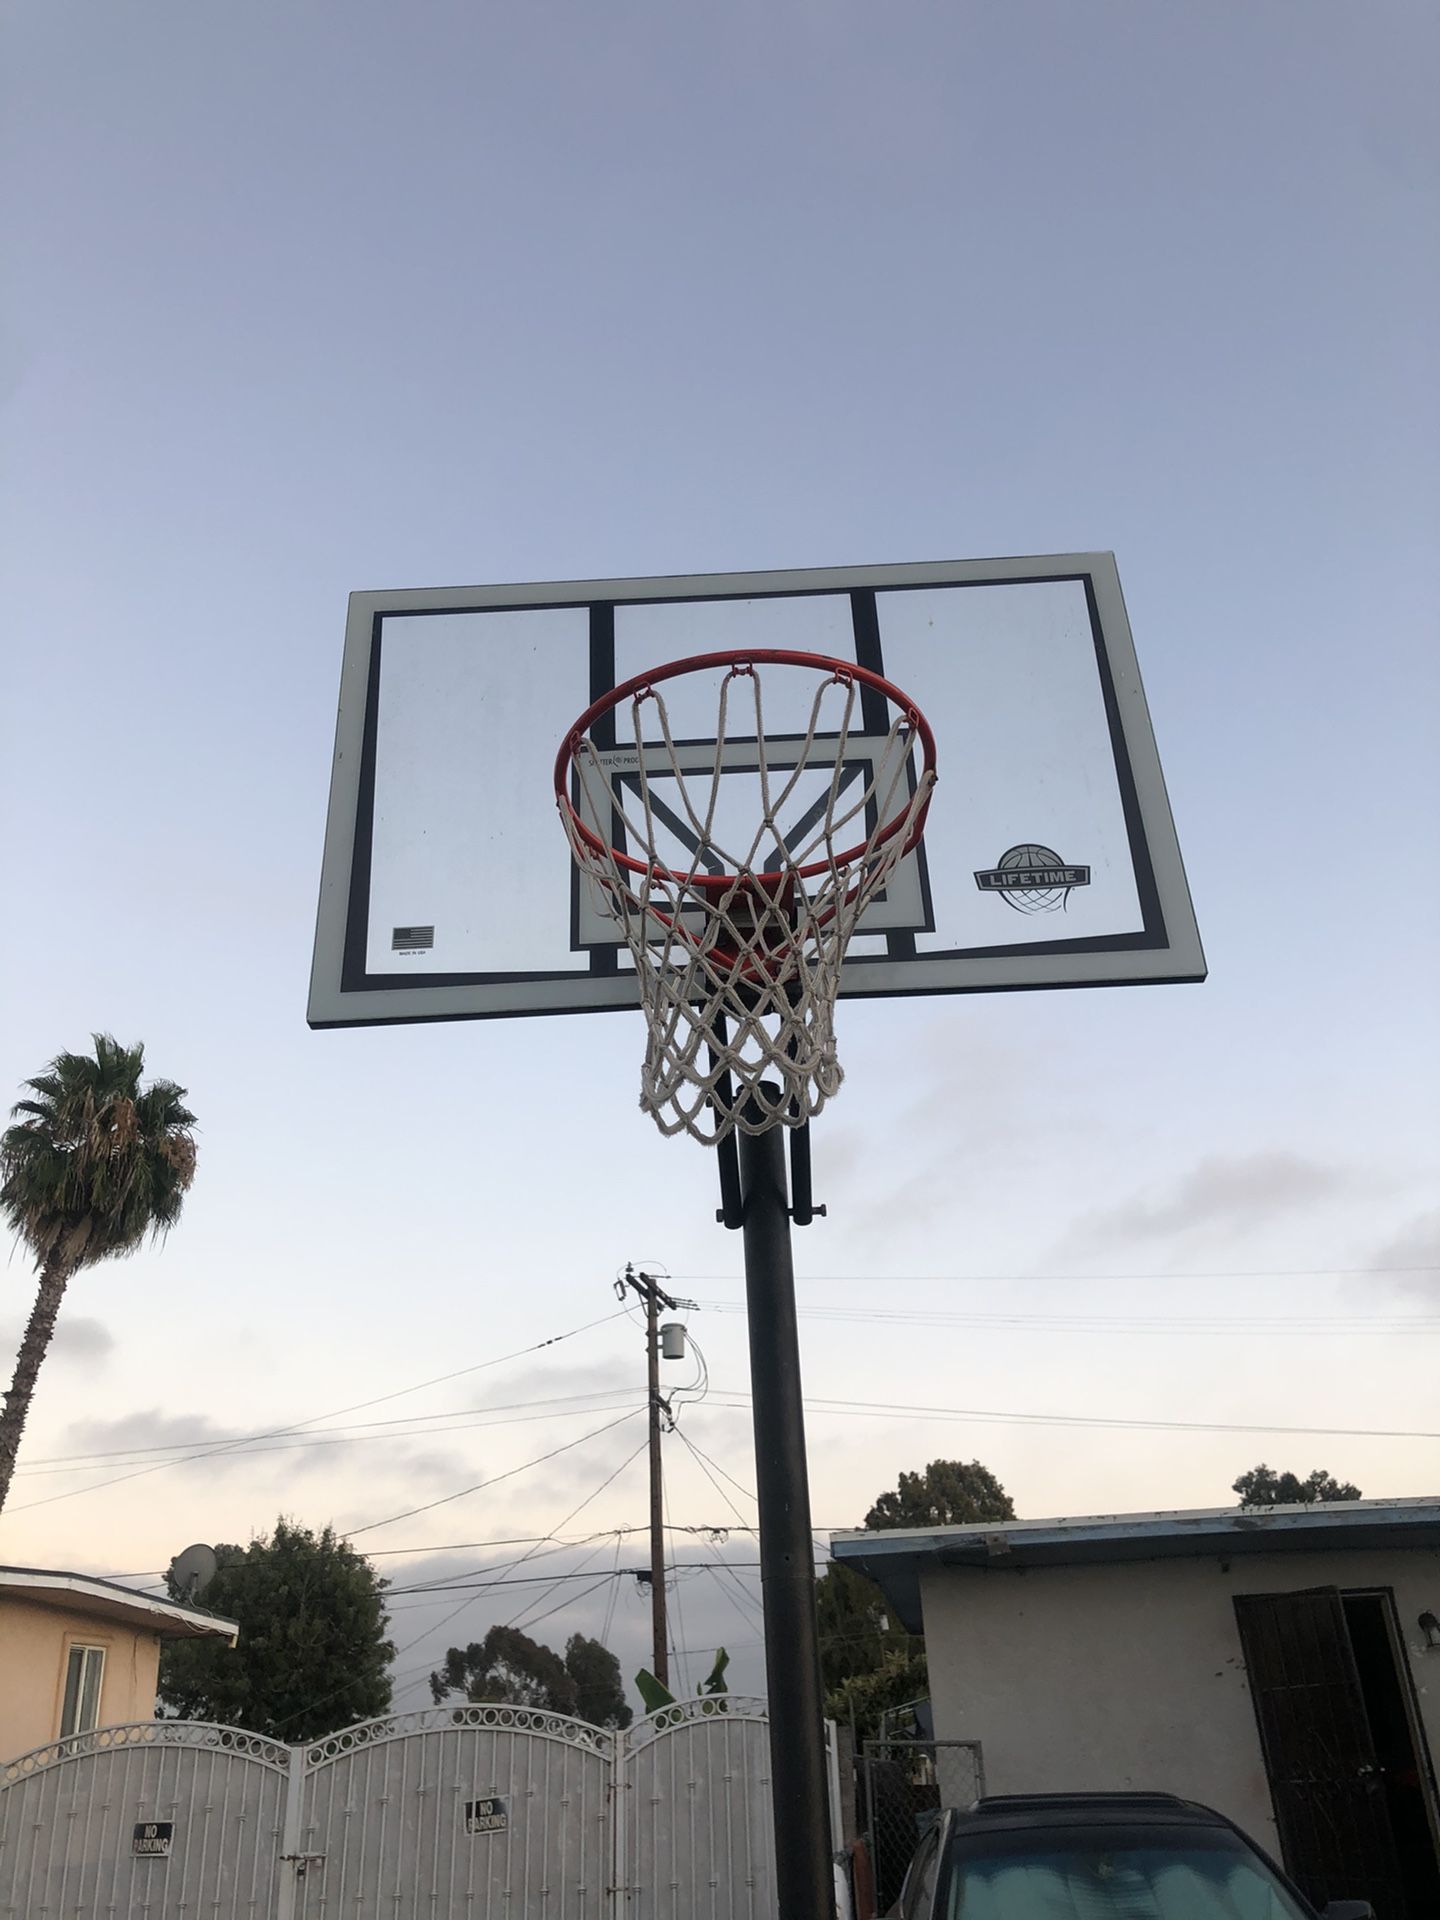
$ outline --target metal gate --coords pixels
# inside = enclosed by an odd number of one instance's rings
[[[617,1735],[564,1716],[504,1705],[442,1707],[365,1722],[295,1749],[233,1728],[178,1721],[109,1728],[61,1742],[11,1762],[0,1777],[0,1920],[195,1920],[446,1920],[729,1920],[775,1920],[768,1731],[763,1701],[727,1696],[679,1703]],[[831,1738],[832,1821],[838,1834],[838,1781]]]
[[[6,1920],[38,1920],[47,1914],[78,1920],[117,1916],[206,1916],[206,1920],[268,1920],[274,1909],[291,1749],[258,1735],[227,1727],[175,1721],[116,1726],[73,1737],[25,1756],[5,1769],[0,1801],[0,1915]]]
[[[770,1920],[775,1911],[773,1884],[774,1847],[766,1706],[761,1700],[719,1696],[676,1703],[639,1723],[621,1738],[620,1884],[629,1896],[622,1920]],[[830,1742],[832,1831],[837,1832],[833,1737]]]
[[[364,1723],[317,1742],[306,1750],[298,1912],[303,1920],[418,1920],[455,1914],[477,1920],[542,1915],[548,1920],[605,1920],[613,1882],[612,1787],[614,1735],[576,1719],[501,1704],[436,1709]]]
[[[1341,1898],[1369,1898],[1381,1920],[1405,1920],[1408,1913],[1399,1859],[1369,1721],[1338,1589],[1315,1589],[1279,1595],[1236,1595],[1234,1605],[1286,1867],[1316,1906]]]

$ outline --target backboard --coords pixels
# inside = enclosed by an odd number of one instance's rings
[[[1201,980],[1206,971],[1112,555],[1090,554],[1007,560],[353,594],[350,600],[308,1019],[314,1027],[625,1009],[640,1004],[635,971],[616,929],[579,879],[556,814],[552,775],[557,750],[581,712],[619,682],[686,656],[744,648],[794,650],[856,661],[902,687],[932,723],[940,768],[924,839],[867,910],[844,961],[842,998]],[[672,727],[699,765],[715,753],[715,688],[693,675],[670,701]],[[780,678],[765,685],[767,758],[782,765],[785,739],[806,724]],[[862,779],[889,722],[881,711],[846,739],[841,777]],[[612,755],[618,819],[627,790],[625,742],[596,738]],[[732,721],[724,753],[742,777],[747,756]],[[685,822],[676,816],[676,848],[687,851]]]

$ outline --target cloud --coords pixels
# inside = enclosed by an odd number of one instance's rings
[[[1401,1292],[1415,1294],[1433,1302],[1440,1294],[1440,1206],[1418,1215],[1374,1251],[1370,1264],[1380,1269],[1428,1269],[1428,1271],[1397,1271],[1390,1274],[1391,1283]]]
[[[115,1347],[115,1339],[104,1323],[97,1319],[80,1315],[66,1316],[63,1312],[56,1325],[47,1357],[67,1362],[88,1365],[104,1360]],[[21,1319],[0,1321],[0,1352],[12,1353],[18,1348],[26,1323]]]
[[[1062,1245],[1061,1253],[1069,1258],[1111,1253],[1118,1246],[1133,1246],[1195,1233],[1227,1235],[1262,1227],[1296,1212],[1354,1193],[1360,1183],[1355,1171],[1305,1158],[1283,1149],[1237,1156],[1209,1155],[1164,1189],[1142,1193],[1112,1208],[1093,1211],[1076,1222]]]
[[[637,1396],[644,1397],[644,1326],[637,1311],[635,1331],[627,1336],[618,1322],[613,1330],[617,1340],[626,1340],[631,1352],[622,1355],[614,1350],[592,1361],[567,1363],[557,1362],[507,1370],[503,1379],[478,1388],[471,1403],[478,1411],[493,1408],[522,1408],[531,1401],[540,1404],[588,1394],[606,1394],[617,1389],[635,1388]]]
[[[383,1502],[389,1497],[378,1488],[444,1489],[476,1477],[472,1467],[457,1451],[422,1447],[426,1437],[422,1432],[408,1445],[404,1437],[295,1445],[294,1441],[323,1441],[323,1434],[295,1434],[245,1448],[253,1430],[222,1425],[202,1413],[174,1413],[151,1407],[111,1419],[83,1420],[66,1429],[66,1452],[112,1453],[121,1456],[105,1464],[119,1474],[163,1464],[167,1470],[210,1476],[247,1470],[275,1471],[261,1464],[273,1451],[287,1480],[312,1479],[331,1471],[353,1476],[356,1466],[364,1468],[369,1503]],[[176,1449],[176,1457],[171,1461],[146,1449]],[[200,1457],[186,1461],[187,1452]]]

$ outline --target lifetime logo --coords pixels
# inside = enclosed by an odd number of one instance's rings
[[[975,871],[974,876],[980,891],[998,892],[1021,911],[1053,910],[1063,906],[1071,888],[1090,885],[1091,871],[1090,866],[1067,863],[1050,848],[1034,843],[1024,843],[1008,849],[995,868]],[[1016,895],[1054,896],[1018,901]]]

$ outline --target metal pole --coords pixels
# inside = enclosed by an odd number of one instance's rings
[[[768,1683],[772,1797],[776,1848],[776,1910],[781,1920],[834,1920],[834,1892],[808,1486],[783,1132],[777,1127],[759,1135],[740,1134],[739,1149],[760,1535],[759,1543]]]
[[[659,1368],[658,1290],[652,1277],[642,1274],[646,1314],[649,1434],[650,1547],[652,1615],[652,1672],[662,1684],[669,1686],[668,1647],[665,1588],[663,1487],[661,1449],[661,1406]]]

